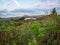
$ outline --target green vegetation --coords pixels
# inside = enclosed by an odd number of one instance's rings
[[[43,20],[40,24],[38,21],[35,21],[33,23],[27,23],[26,25],[25,23],[21,24],[21,25],[15,25],[16,23],[15,21],[8,21],[8,22],[0,21],[0,45],[59,45],[59,42],[60,42],[59,38],[60,39],[60,37],[59,37],[60,35],[59,34],[60,34],[60,29],[56,29],[58,28],[57,25],[55,25],[55,23],[54,24],[53,23],[48,23],[47,25],[46,22]],[[25,27],[25,26],[27,26]],[[26,29],[25,29],[26,28]]]
[[[51,13],[53,14],[51,15],[57,15],[56,8],[53,8]]]
[[[51,23],[46,22],[46,20],[42,20],[41,22],[34,20],[36,21],[28,22],[24,22],[24,20],[23,19],[25,18],[20,19],[17,21],[16,20],[4,21],[1,20],[0,23],[0,45],[60,45],[60,16],[56,15],[52,16],[51,15],[48,19],[50,18],[53,19],[54,22],[49,22]]]

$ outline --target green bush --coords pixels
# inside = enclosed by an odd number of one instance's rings
[[[6,22],[2,21],[4,22],[0,22],[0,33],[1,31],[0,36],[0,40],[1,38],[0,43],[2,45],[55,45],[59,44],[59,37],[58,39],[60,32],[60,30],[57,30],[57,25],[50,23],[47,24],[45,21],[43,21],[40,23],[36,21],[35,21],[32,23],[22,24],[18,26],[17,27],[17,23],[16,26],[14,21],[11,21],[7,22],[7,28],[6,26]],[[2,37],[6,37],[7,35],[7,39],[3,39]],[[27,25],[26,29],[27,27],[26,31],[24,27],[25,27],[25,25]],[[18,24],[19,24],[19,23],[18,22]],[[1,35],[2,35],[2,36],[1,37]],[[58,36],[57,37],[57,35],[58,35]]]

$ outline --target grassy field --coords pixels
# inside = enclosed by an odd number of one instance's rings
[[[43,17],[44,19],[39,22],[40,21],[34,20],[35,21],[24,22],[24,20],[20,19],[22,20],[19,19],[18,21],[16,20],[2,21],[0,21],[0,45],[60,45],[60,16],[56,15],[51,15],[53,16],[47,16]],[[48,17],[48,18],[47,19],[47,17]]]

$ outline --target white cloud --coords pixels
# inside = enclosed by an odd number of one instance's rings
[[[18,6],[20,6],[20,4],[15,0],[11,0]]]
[[[60,3],[59,3],[55,1],[49,1],[51,2],[46,1],[48,2],[38,2],[34,4],[34,8],[39,8],[44,9],[48,9],[56,7],[60,7]]]
[[[55,7],[57,8],[57,7],[60,7],[60,3],[57,0],[44,0],[44,1],[40,1],[40,0],[37,1],[37,2],[33,2],[33,1],[31,1],[27,3],[27,1],[24,2],[22,0],[19,5],[19,3],[18,0],[11,0],[6,2],[3,0],[5,3],[0,6],[0,9],[7,9],[7,10],[10,10],[10,11],[14,9],[26,9],[27,10],[27,9],[31,9],[32,10],[33,9],[34,12],[36,12],[36,13],[33,13],[35,15],[35,14],[45,14],[45,12],[44,11],[36,10],[35,9],[43,9],[44,10],[44,9],[51,9]],[[25,13],[24,12],[16,15],[15,16],[21,16],[21,15],[27,14],[28,15],[28,14],[32,14],[32,13],[29,13],[27,12],[27,13],[26,12]],[[11,16],[10,14],[8,17]],[[60,10],[58,11],[60,13]],[[31,2],[32,2],[32,3]],[[14,15],[13,15],[14,16]]]

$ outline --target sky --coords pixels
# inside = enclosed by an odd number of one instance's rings
[[[40,10],[46,10],[44,11],[48,10],[52,10],[50,9],[55,8],[58,10],[56,11],[60,13],[60,0],[0,0],[0,10],[5,10],[3,9],[10,11],[17,9],[20,9],[24,11],[21,13],[28,13],[30,12],[28,11],[33,11],[29,13],[32,13],[33,12],[39,14],[40,12],[44,12]],[[25,11],[25,10],[29,10],[26,12]]]

